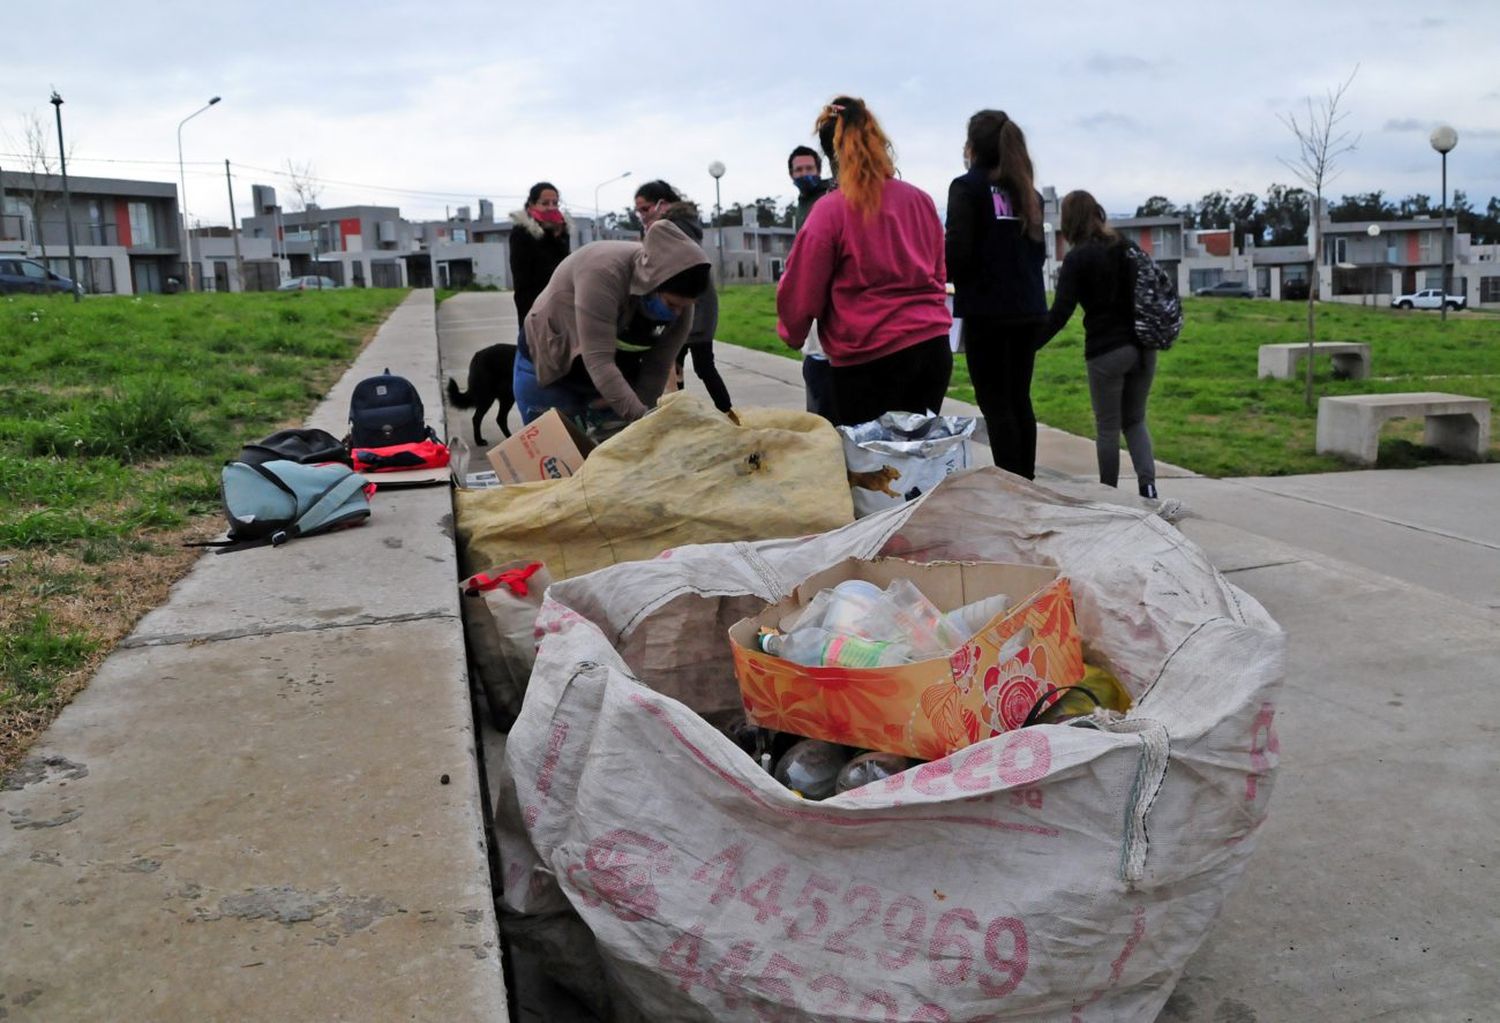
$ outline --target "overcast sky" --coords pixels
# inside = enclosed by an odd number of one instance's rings
[[[1427,134],[1444,120],[1460,132],[1448,179],[1479,205],[1500,192],[1500,38],[1488,0],[1381,0],[1208,4],[1199,2],[883,3],[712,4],[655,0],[645,3],[306,2],[121,4],[118,0],[55,0],[5,9],[0,166],[18,170],[22,118],[35,111],[52,124],[51,89],[60,91],[73,174],[177,181],[177,123],[216,94],[224,100],[183,129],[188,205],[196,220],[229,222],[223,159],[236,164],[236,201],[245,216],[251,183],[273,184],[287,206],[286,162],[310,163],[323,183],[320,205],[387,204],[422,219],[487,196],[509,211],[535,179],[551,179],[575,214],[589,214],[597,184],[628,170],[632,177],[603,186],[600,205],[622,210],[639,182],[662,176],[706,206],[714,201],[708,163],[724,161],[723,202],[791,195],[784,159],[792,146],[809,140],[817,109],[838,91],[865,97],[896,145],[900,173],[944,203],[948,181],[960,172],[965,120],[983,106],[1005,109],[1027,132],[1040,184],[1092,189],[1112,212],[1129,213],[1152,193],[1186,203],[1215,188],[1262,193],[1271,182],[1294,182],[1278,158],[1295,156],[1295,140],[1277,118],[1359,70],[1347,96],[1348,127],[1363,137],[1329,192],[1439,193],[1439,162]]]

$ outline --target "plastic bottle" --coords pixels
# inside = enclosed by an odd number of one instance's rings
[[[997,615],[1006,610],[1010,603],[1010,596],[1003,594],[998,594],[962,606],[949,612],[945,616],[955,629],[963,635],[962,643],[972,638]]]
[[[839,772],[835,786],[836,792],[840,793],[866,785],[905,771],[911,766],[911,761],[904,757],[894,754],[882,752],[867,752],[854,757]]]
[[[799,742],[790,748],[777,764],[774,776],[779,782],[809,800],[821,800],[834,794],[838,776],[849,756],[844,747],[819,740],[808,739]]]
[[[768,654],[808,666],[873,667],[909,663],[909,650],[900,644],[829,632],[823,628],[798,628],[790,633],[765,633],[760,638],[761,649]]]

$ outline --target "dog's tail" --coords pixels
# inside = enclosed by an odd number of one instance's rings
[[[447,391],[450,404],[456,408],[473,408],[475,403],[472,395],[461,390],[455,380],[450,377],[447,382]]]

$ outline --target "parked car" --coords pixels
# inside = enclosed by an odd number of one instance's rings
[[[1309,282],[1305,279],[1290,279],[1283,282],[1281,289],[1281,296],[1283,300],[1306,300],[1309,296]]]
[[[323,276],[299,276],[284,280],[278,287],[278,291],[324,290],[335,289],[340,287],[337,281],[329,277]]]
[[[1255,291],[1249,286],[1241,282],[1222,280],[1214,284],[1197,289],[1194,294],[1199,297],[1218,297],[1251,298],[1257,297]]]
[[[1446,304],[1449,309],[1461,309],[1466,307],[1466,296],[1447,294],[1440,288],[1428,288],[1411,294],[1395,296],[1391,301],[1392,307],[1403,309],[1438,309]]]
[[[82,293],[82,288],[69,278],[51,271],[38,261],[19,256],[0,256],[0,294],[23,293]]]

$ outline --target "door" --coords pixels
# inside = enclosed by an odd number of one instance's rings
[[[215,261],[213,265],[213,289],[217,292],[230,292],[228,265],[226,261]]]

